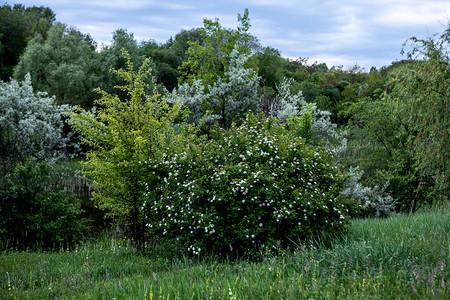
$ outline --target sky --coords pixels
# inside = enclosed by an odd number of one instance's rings
[[[136,40],[141,41],[152,39],[162,44],[182,30],[202,26],[204,18],[214,19],[218,18],[223,27],[237,29],[237,13],[242,14],[248,7],[251,26],[250,33],[257,37],[262,46],[269,46],[279,50],[283,56],[291,58],[308,58],[308,63],[325,62],[329,67],[334,66],[351,67],[356,64],[368,71],[372,67],[381,68],[404,58],[400,53],[403,44],[409,37],[427,38],[437,33],[442,33],[450,22],[450,0],[271,0],[238,0],[234,1],[194,0],[105,0],[34,0],[10,1],[0,0],[1,5],[7,3],[11,5],[18,3],[28,6],[47,6],[55,12],[57,21],[64,23],[92,36],[99,43],[111,43],[113,31],[120,28],[127,29],[129,33],[133,33]]]

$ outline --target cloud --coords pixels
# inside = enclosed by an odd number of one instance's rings
[[[299,2],[294,0],[248,0],[246,1],[242,1],[242,2],[257,6],[274,6],[278,7],[283,6],[283,7],[288,6],[294,6],[298,5]]]
[[[203,18],[218,19],[225,28],[237,28],[237,13],[242,13],[245,7],[249,8],[252,27],[249,31],[258,38],[263,46],[270,46],[280,50],[282,54],[294,57],[308,57],[326,60],[327,64],[350,65],[357,62],[365,67],[385,65],[398,58],[402,43],[412,36],[424,38],[436,32],[442,32],[443,26],[438,22],[449,23],[450,0],[340,0],[324,0],[320,1],[308,0],[231,0],[227,1],[173,0],[168,1],[154,0],[111,0],[107,1],[93,0],[10,0],[9,3],[21,3],[26,6],[43,5],[53,9],[58,20],[91,35],[98,42],[109,42],[112,38],[112,32],[118,28],[123,28],[134,34],[137,40],[152,39],[163,42],[183,29],[189,29],[202,26]]]
[[[448,17],[448,13],[450,13],[450,1],[407,1],[403,0],[391,3],[386,8],[375,20],[377,23],[389,26],[414,26],[421,25],[426,26],[444,19]]]

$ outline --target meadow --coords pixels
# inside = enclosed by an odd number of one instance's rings
[[[98,239],[83,243],[73,248],[50,252],[5,250],[0,255],[0,297],[8,299],[369,299],[450,299],[450,206],[446,204],[440,207],[421,211],[415,214],[394,216],[384,219],[365,219],[353,220],[349,231],[340,236],[306,245],[293,243],[293,250],[276,253],[262,253],[258,260],[243,258],[232,260],[209,257],[176,257],[166,249],[156,249],[151,255],[137,255],[131,244],[124,240],[105,235]]]

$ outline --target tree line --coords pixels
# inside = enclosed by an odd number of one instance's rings
[[[412,51],[405,53],[405,60],[367,72],[356,65],[347,69],[302,59],[292,60],[283,57],[277,49],[263,46],[249,31],[251,24],[248,10],[239,15],[237,29],[224,28],[218,20],[205,19],[202,27],[181,31],[164,43],[149,41],[138,42],[124,29],[115,30],[111,44],[100,47],[90,36],[59,22],[50,8],[4,4],[0,9],[2,25],[0,29],[1,74],[0,143],[3,177],[1,181],[4,201],[0,233],[11,239],[19,234],[12,228],[26,219],[33,219],[36,236],[41,220],[15,205],[26,196],[44,211],[44,196],[55,201],[63,197],[56,183],[29,197],[30,189],[18,190],[21,176],[29,175],[30,186],[39,185],[39,174],[50,180],[49,171],[23,172],[37,165],[57,172],[58,158],[81,153],[85,166],[84,174],[98,190],[93,199],[140,245],[148,237],[166,238],[188,247],[193,254],[205,247],[221,253],[229,249],[250,249],[254,244],[273,245],[279,236],[308,238],[319,231],[339,230],[351,216],[384,216],[394,212],[414,212],[421,206],[448,200],[450,176],[450,148],[449,57],[450,25],[442,34],[425,39],[413,38],[409,39]],[[70,219],[80,214],[79,207],[74,203]],[[3,213],[7,212],[25,219],[7,218]],[[48,230],[70,230],[61,224]],[[83,230],[81,222],[72,239]],[[208,185],[213,178],[223,185]],[[297,231],[288,231],[298,223]],[[292,167],[301,162],[304,168]],[[216,236],[218,226],[223,234]],[[192,175],[197,184],[188,180]]]

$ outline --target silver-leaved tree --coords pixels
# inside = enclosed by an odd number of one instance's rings
[[[46,93],[33,91],[30,75],[26,75],[24,81],[20,82],[13,80],[8,83],[0,81],[0,161],[3,172],[4,172],[17,162],[23,161],[28,158],[34,159],[37,162],[47,159],[55,160],[65,154],[65,150],[70,140],[71,134],[64,131],[64,120],[71,109],[70,105],[55,105],[55,97],[51,97]]]

